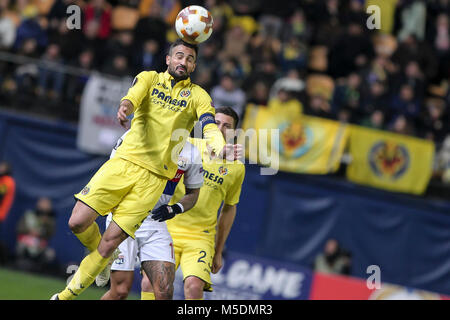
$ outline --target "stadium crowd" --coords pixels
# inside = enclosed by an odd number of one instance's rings
[[[450,0],[340,0],[261,1],[257,0],[207,0],[194,2],[209,9],[214,19],[214,30],[210,39],[201,45],[194,81],[210,92],[215,105],[230,105],[243,117],[247,105],[255,104],[292,113],[302,113],[434,140],[445,162],[450,162],[450,85]],[[133,76],[143,70],[155,69],[161,71],[165,69],[165,54],[168,44],[177,37],[173,27],[177,12],[193,2],[174,0],[16,0],[0,0],[0,53],[14,54],[14,59],[9,55],[0,57],[0,98],[3,104],[22,110],[39,112],[77,122],[79,105],[83,89],[92,70],[118,77]],[[366,5],[377,4],[381,10],[381,29],[369,30]],[[69,29],[67,7],[74,4],[82,10],[81,28]]]

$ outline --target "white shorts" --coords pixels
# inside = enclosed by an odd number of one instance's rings
[[[118,248],[120,252],[117,259],[111,264],[111,270],[124,271],[134,271],[135,268],[140,266],[143,261],[165,261],[175,264],[172,238],[167,229],[156,229],[143,232],[136,232],[135,239],[129,237],[120,244]],[[107,219],[106,226],[109,226],[110,219]]]

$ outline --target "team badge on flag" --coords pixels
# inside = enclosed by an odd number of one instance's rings
[[[377,130],[352,125],[351,130],[349,148],[352,159],[352,161],[347,168],[347,178],[354,182],[391,191],[403,192],[417,194],[421,194],[425,191],[431,177],[434,154],[434,144],[430,141],[413,137]]]

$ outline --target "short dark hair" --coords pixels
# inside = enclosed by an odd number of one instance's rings
[[[169,48],[168,55],[171,55],[173,48],[178,47],[176,46],[182,45],[191,48],[195,51],[196,57],[195,57],[197,60],[198,52],[198,47],[197,45],[188,43],[184,41],[180,38],[179,38],[173,42],[170,46]]]
[[[221,113],[231,117],[234,119],[234,129],[236,129],[238,125],[239,122],[239,118],[238,114],[230,107],[226,106],[224,107],[220,107],[216,108],[216,114]]]

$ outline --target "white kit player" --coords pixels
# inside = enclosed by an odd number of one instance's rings
[[[178,157],[178,169],[174,178],[168,181],[163,193],[151,214],[149,214],[135,234],[135,239],[129,237],[120,244],[116,253],[116,257],[111,266],[106,268],[96,279],[97,286],[105,286],[111,277],[110,289],[102,296],[101,300],[113,300],[126,299],[133,283],[135,264],[139,263],[153,286],[154,293],[145,292],[145,286],[142,291],[142,300],[148,300],[173,299],[173,285],[175,273],[175,262],[172,239],[164,221],[192,208],[195,204],[198,198],[200,188],[203,184],[203,173],[201,156],[199,150],[187,141]],[[178,183],[184,174],[185,196],[177,204],[170,206],[168,204]],[[127,131],[119,140],[111,154],[112,158],[117,148],[121,143]],[[111,212],[107,217],[106,226],[110,223],[112,216]]]

